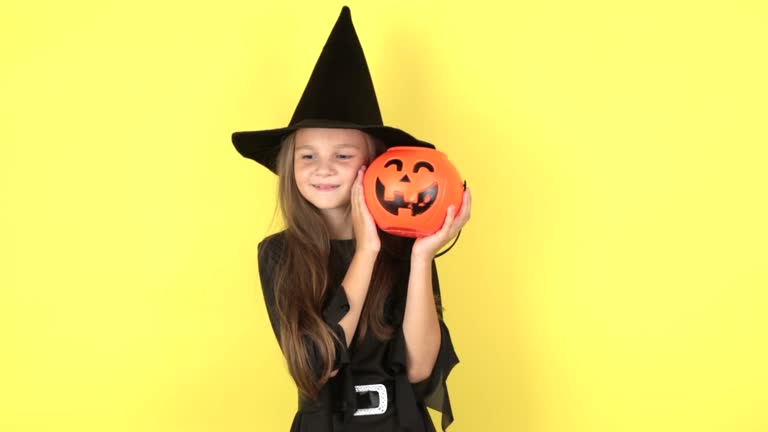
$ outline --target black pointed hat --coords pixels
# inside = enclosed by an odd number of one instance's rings
[[[276,173],[276,160],[283,137],[297,129],[306,127],[345,128],[362,130],[382,140],[388,146],[416,146],[434,148],[432,144],[417,139],[403,131],[383,124],[374,88],[363,50],[352,23],[350,9],[344,6],[323,49],[301,98],[287,127],[267,130],[233,132],[232,141],[240,155],[254,160]]]

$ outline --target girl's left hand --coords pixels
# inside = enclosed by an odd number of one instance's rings
[[[412,249],[412,256],[432,260],[437,253],[441,249],[452,239],[456,236],[470,218],[471,202],[471,194],[468,187],[464,192],[461,209],[457,217],[455,217],[455,206],[451,205],[448,209],[446,218],[441,229],[433,234],[428,236],[418,238],[414,243]]]

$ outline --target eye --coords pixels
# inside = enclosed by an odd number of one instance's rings
[[[398,159],[392,159],[385,163],[384,168],[386,168],[391,165],[396,165],[396,170],[401,172],[403,163]]]
[[[427,162],[422,161],[415,164],[413,173],[417,173],[418,172],[420,168],[426,168],[429,172],[434,172],[434,168],[431,164]]]
[[[341,154],[337,156],[341,159],[349,159],[353,157],[352,155],[345,154]]]
[[[300,156],[300,159],[307,160],[311,159],[314,156],[309,154],[305,154]]]

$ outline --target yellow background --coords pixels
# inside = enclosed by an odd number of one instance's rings
[[[461,361],[448,381],[456,419],[449,431],[611,432],[686,431],[768,431],[768,238],[766,197],[768,126],[768,15],[764,1],[664,1],[624,2],[588,0],[519,2],[349,2],[354,22],[367,55],[385,122],[437,144],[454,162],[474,192],[473,216],[453,250],[438,260],[447,320]],[[296,407],[296,394],[270,329],[258,284],[255,247],[270,227],[274,204],[274,176],[233,150],[230,132],[286,126],[342,4],[334,1],[265,3],[251,1],[13,2],[0,8],[0,179],[2,210],[0,229],[0,431],[286,431]]]

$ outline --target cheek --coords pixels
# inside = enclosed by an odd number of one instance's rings
[[[297,180],[304,178],[305,178],[308,172],[306,165],[299,162],[298,162],[294,164],[294,175]]]
[[[295,170],[294,175],[295,184],[299,190],[303,191],[307,191],[309,181],[307,176],[302,174],[304,173]]]

